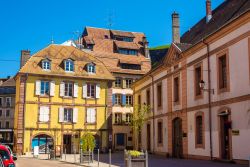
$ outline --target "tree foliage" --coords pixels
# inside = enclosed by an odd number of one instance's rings
[[[82,151],[93,151],[95,147],[95,137],[89,132],[88,132],[84,134],[81,139],[81,143]]]
[[[134,130],[139,132],[142,128],[145,122],[147,114],[148,113],[151,111],[151,107],[149,105],[145,105],[145,104],[143,105],[138,105],[134,106],[134,109],[132,118],[130,126],[134,129]]]

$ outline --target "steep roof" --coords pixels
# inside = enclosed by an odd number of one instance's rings
[[[15,87],[16,85],[15,86],[15,82],[14,78],[9,78],[9,79],[3,82],[0,86],[1,87]]]
[[[55,45],[52,44],[33,55],[24,66],[20,69],[19,73],[25,73],[39,75],[50,75],[57,76],[72,77],[76,77],[90,79],[99,79],[112,80],[114,79],[112,75],[103,63],[99,60],[90,54],[80,50],[75,47],[71,46]],[[63,64],[63,61],[67,59],[71,59],[74,60],[74,72],[65,72]],[[95,63],[96,65],[96,74],[88,74],[86,70],[85,69],[85,65],[89,63]],[[43,70],[41,66],[41,62],[45,59],[50,59],[51,61],[51,70],[49,71]]]
[[[160,64],[163,60],[165,56],[166,56],[169,49],[170,48],[165,48],[161,49],[156,49],[150,50],[150,55],[152,68],[153,68]]]
[[[151,64],[150,59],[146,58],[144,55],[144,50],[143,41],[145,40],[145,36],[144,33],[134,32],[121,31],[90,27],[86,27],[83,34],[83,42],[90,43],[89,40],[93,44],[94,44],[93,50],[88,50],[89,53],[93,55],[97,58],[101,60],[111,72],[117,73],[138,74],[140,75],[145,74],[151,69]],[[119,64],[119,63],[124,61],[131,62],[131,64],[136,64],[134,63],[135,61],[137,65],[140,61],[141,69],[142,70],[122,69]],[[139,50],[138,51],[138,55],[129,55],[121,54],[116,52],[116,47]],[[113,35],[128,37],[133,37],[133,42],[119,41],[113,39],[112,36]]]
[[[214,10],[212,12],[212,18],[207,24],[206,21],[206,17],[203,18],[181,37],[181,43],[197,44],[195,43],[197,43],[207,36],[215,32],[229,22],[233,20],[250,9],[250,0],[226,0]]]

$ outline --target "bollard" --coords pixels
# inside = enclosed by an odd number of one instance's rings
[[[99,148],[98,150],[98,167],[99,167]]]
[[[74,147],[74,163],[76,163],[76,149]]]
[[[65,158],[65,162],[66,160],[66,147],[64,150]]]
[[[111,167],[111,149],[109,149],[109,167]]]
[[[146,163],[145,161],[146,164],[146,167],[148,167],[148,153],[146,149],[145,154]]]
[[[90,148],[89,151],[89,159],[88,164],[90,164]]]
[[[82,162],[82,148],[80,148],[80,165]]]

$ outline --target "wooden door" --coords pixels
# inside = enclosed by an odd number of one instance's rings
[[[183,153],[182,142],[182,120],[179,118],[177,118],[173,120],[173,138],[172,136],[173,144],[173,157],[178,158],[182,158]]]
[[[221,139],[220,138],[221,153],[221,158],[227,160],[231,159],[230,158],[230,137],[229,133],[230,125],[228,115],[224,115],[226,116],[220,116],[220,131],[221,135],[220,133]]]
[[[71,135],[63,135],[63,145],[64,147],[63,152],[65,153],[66,151],[66,154],[71,154]]]

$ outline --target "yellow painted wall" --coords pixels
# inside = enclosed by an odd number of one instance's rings
[[[99,83],[101,88],[100,94],[100,98],[96,100],[98,105],[105,105],[106,101],[107,85],[107,81],[94,81],[80,80],[63,78],[46,77],[28,76],[26,87],[26,99],[27,104],[25,106],[25,128],[35,129],[31,131],[26,129],[24,136],[23,151],[26,152],[30,152],[30,149],[32,137],[42,133],[47,134],[52,136],[56,145],[61,145],[62,137],[61,131],[56,131],[57,135],[53,134],[56,132],[49,130],[49,128],[48,123],[42,124],[41,123],[37,124],[38,120],[39,104],[38,105],[39,97],[35,95],[35,86],[36,80],[51,80],[55,81],[55,96],[51,97],[40,97],[40,102],[45,103],[57,103],[51,105],[50,114],[51,114],[50,121],[50,129],[57,128],[55,129],[60,129],[62,123],[59,123],[59,108],[62,107],[67,106],[67,104],[75,104],[75,106],[71,106],[74,108],[78,108],[78,120],[74,125],[74,129],[90,129],[94,130],[103,129],[107,129],[106,114],[106,107],[104,106],[96,108],[96,125],[85,125],[86,107],[76,105],[88,104],[95,104],[95,99],[84,99],[82,94],[82,90],[83,82],[88,82]],[[60,96],[60,83],[63,81],[70,81],[78,83],[78,98],[64,99]],[[64,133],[76,133],[72,130],[73,124],[64,124]],[[16,84],[17,90],[16,99],[18,104],[20,93],[19,95],[20,78],[18,75]],[[102,146],[106,146],[108,135],[104,133],[108,132],[102,132]],[[44,128],[48,130],[44,131],[38,129],[43,129]],[[17,122],[17,114],[15,118]],[[41,105],[50,106],[44,104]],[[15,108],[18,110],[18,107]],[[80,134],[83,135],[83,133]]]

